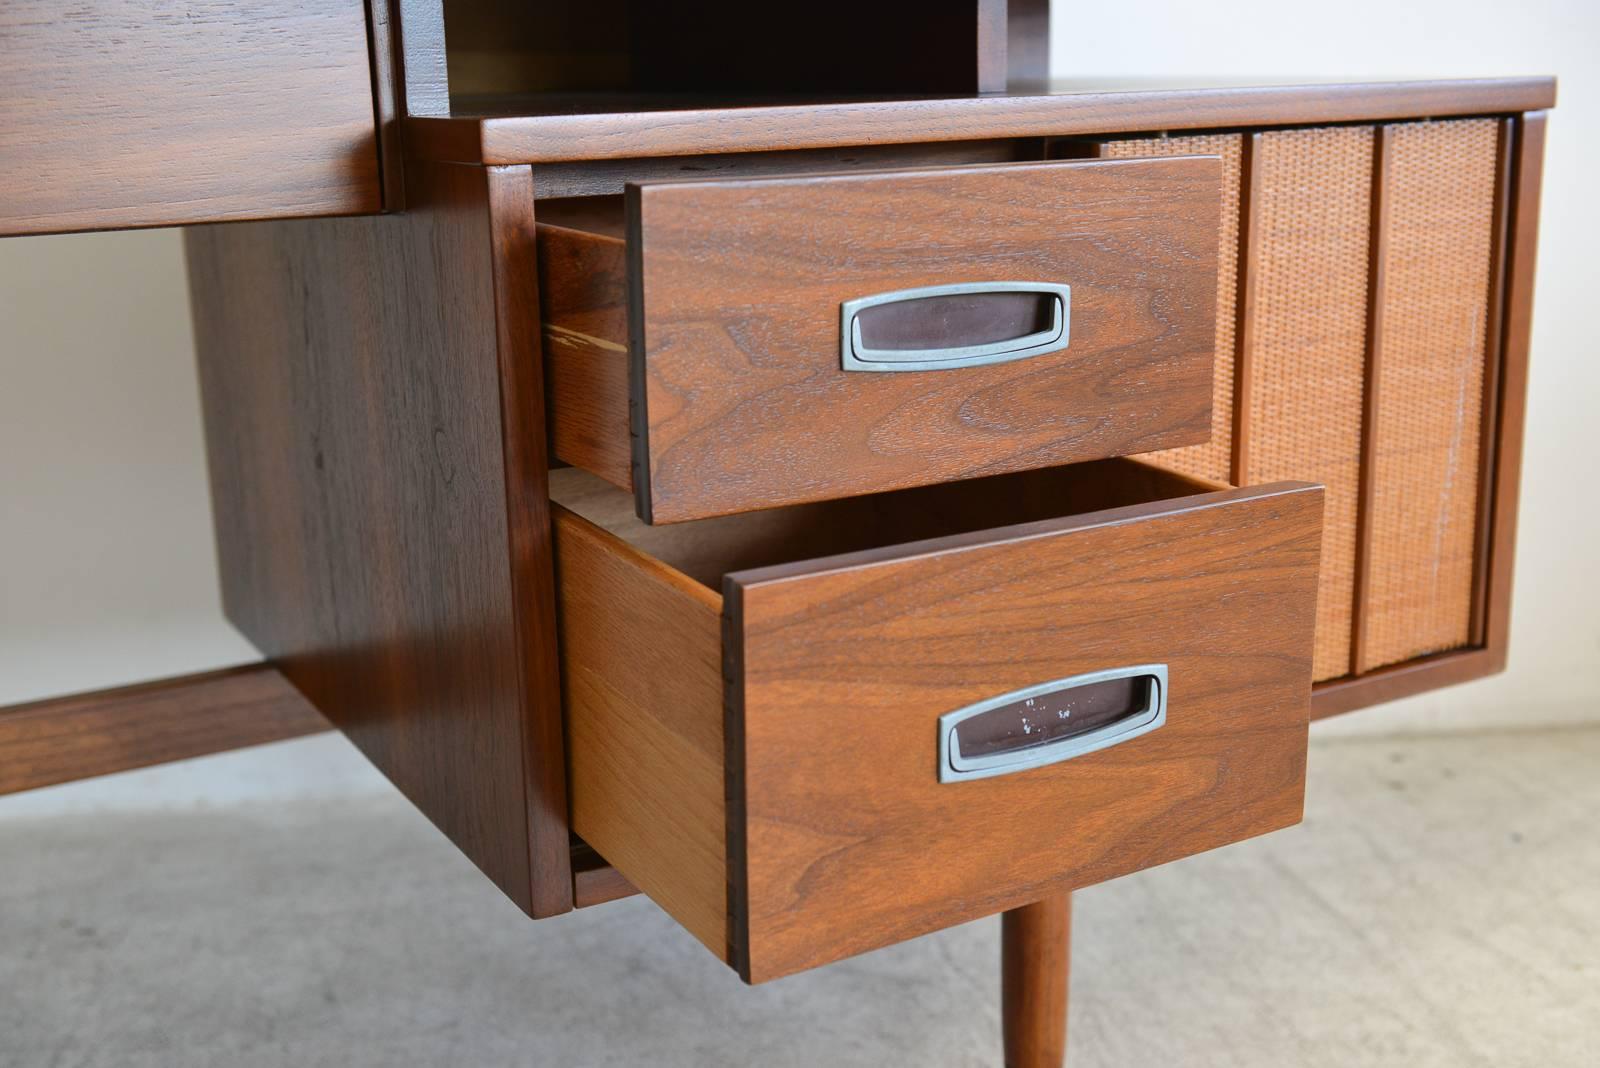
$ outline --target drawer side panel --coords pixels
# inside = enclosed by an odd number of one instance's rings
[[[648,895],[721,958],[726,959],[726,890],[720,608],[715,594],[641,554],[617,538],[558,505],[553,510],[561,633],[562,678],[567,719],[572,828],[632,883]]]
[[[548,398],[551,451],[557,458],[583,468],[624,489],[631,489],[631,445],[628,427],[629,375],[627,352],[626,261],[624,243],[606,235],[539,223],[537,240],[542,343]]]

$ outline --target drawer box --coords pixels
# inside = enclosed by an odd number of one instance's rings
[[[573,468],[551,472],[573,829],[750,982],[758,982],[1292,824],[1301,819],[1323,490],[1300,482],[1226,491],[1124,459],[667,526],[641,524],[624,493]],[[998,753],[1018,766],[959,776],[952,747],[968,762]],[[1080,706],[1028,691],[1069,678],[1083,681]],[[1048,717],[1044,746],[1027,747],[1033,710]],[[1058,729],[1076,713],[1101,732]],[[1049,757],[1075,747],[1089,750],[1052,763]],[[1096,685],[1095,673],[1132,670]]]
[[[539,202],[539,279],[552,443],[555,456],[634,492],[638,514],[648,522],[670,522],[1156,450],[1205,441],[1211,421],[1220,175],[1216,156],[1148,160],[1067,161],[756,179],[652,182],[629,186],[625,196]]]

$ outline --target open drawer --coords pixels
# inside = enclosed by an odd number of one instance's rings
[[[573,829],[750,982],[758,982],[1295,823],[1302,811],[1322,488],[1300,482],[1222,491],[1134,461],[1114,460],[662,527],[641,524],[625,494],[576,469],[551,472]]]
[[[628,186],[626,196],[540,201],[538,208],[539,295],[553,453],[635,494],[638,514],[649,522],[669,522],[1163,449],[1206,440],[1211,419],[1221,162],[1214,156],[1159,159],[1066,161],[764,178],[650,182]]]

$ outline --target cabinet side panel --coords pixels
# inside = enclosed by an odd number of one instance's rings
[[[1243,424],[1238,483],[1250,485],[1293,477],[1323,483],[1327,490],[1318,602],[1314,679],[1342,677],[1350,668],[1368,307],[1369,244],[1374,133],[1369,126],[1271,131],[1256,135],[1252,164],[1249,273],[1244,333]]]
[[[1462,646],[1470,643],[1478,500],[1478,472],[1489,322],[1497,172],[1498,120],[1487,119],[1391,126],[1383,187],[1383,279],[1377,295],[1372,443],[1373,477],[1364,647],[1358,655],[1364,670]]]
[[[189,231],[187,247],[225,609],[232,620],[337,727],[522,908],[538,916],[571,908],[571,877],[566,852],[530,842],[535,834],[566,836],[566,826],[529,828],[529,795],[544,795],[544,762],[525,760],[529,716],[511,564],[488,188],[482,168],[430,165],[407,171],[408,214],[373,218],[259,223]]]

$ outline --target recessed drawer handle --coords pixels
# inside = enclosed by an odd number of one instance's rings
[[[939,781],[948,782],[988,777],[1047,765],[1108,747],[1149,732],[1165,723],[1168,682],[1166,664],[1145,664],[1078,675],[1003,694],[942,715],[939,720]]]
[[[961,368],[1010,361],[1067,349],[1070,335],[1070,285],[1035,282],[985,282],[917,288],[884,293],[844,302],[841,307],[841,362],[845,371],[910,371]]]

